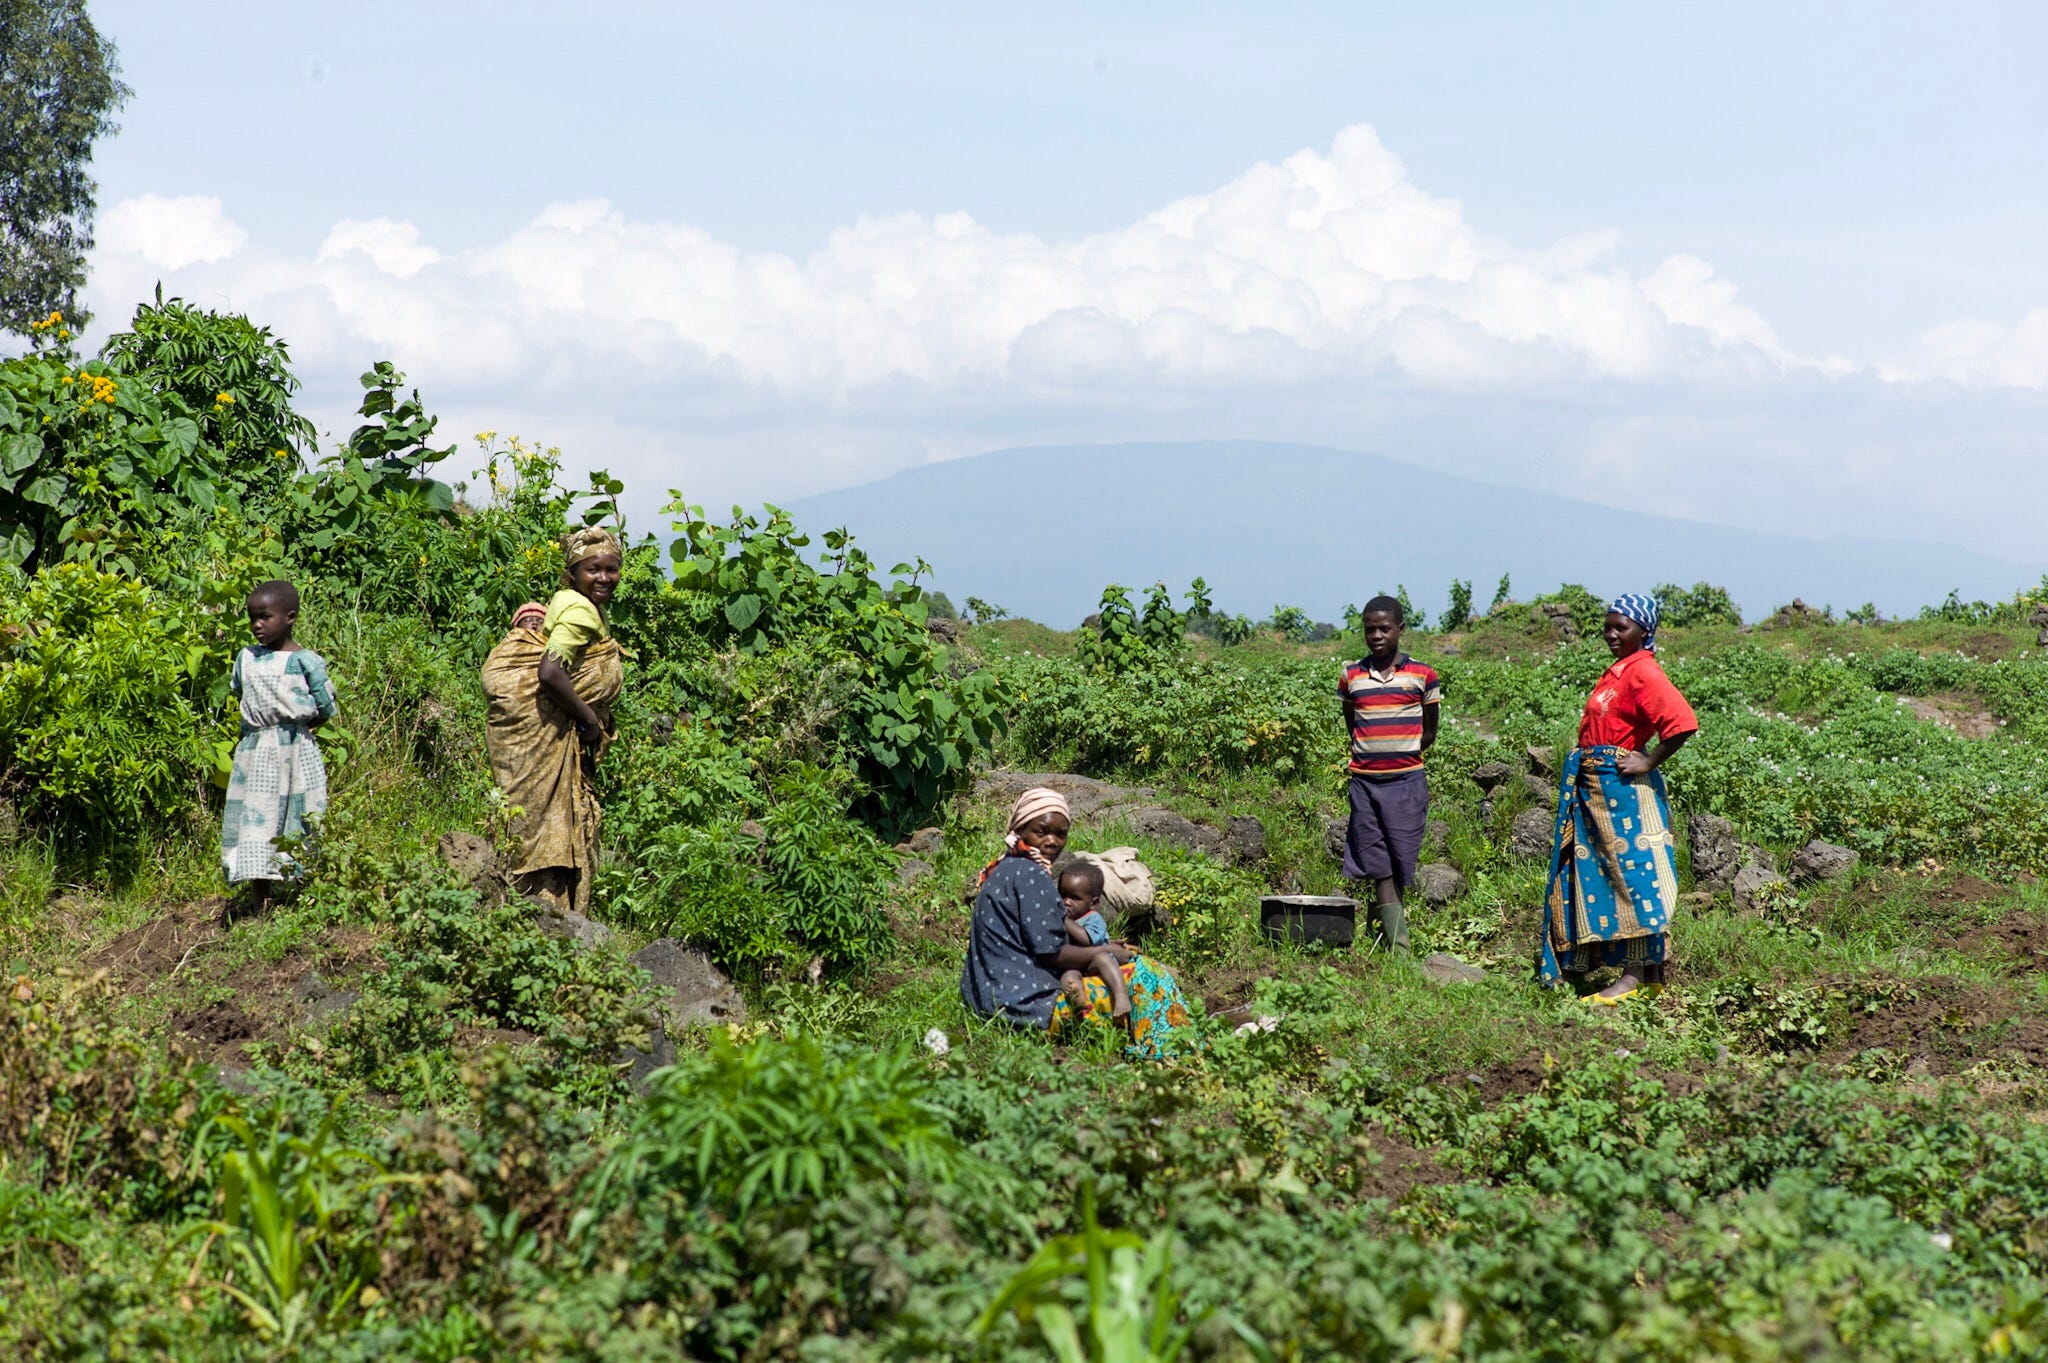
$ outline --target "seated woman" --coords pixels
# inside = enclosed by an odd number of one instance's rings
[[[1025,791],[1013,805],[1005,841],[1008,850],[984,870],[971,921],[969,946],[960,985],[963,1002],[977,1015],[1060,1036],[1082,1025],[1113,1027],[1111,991],[1098,979],[1082,978],[1086,1007],[1078,1008],[1060,989],[1064,971],[1087,971],[1100,948],[1075,944],[1069,940],[1065,910],[1050,868],[1065,847],[1072,822],[1067,803],[1056,791],[1041,787]],[[1192,1029],[1185,1002],[1171,974],[1139,953],[1118,965],[1130,1000],[1128,1054],[1149,1058],[1169,1058],[1192,1043]]]

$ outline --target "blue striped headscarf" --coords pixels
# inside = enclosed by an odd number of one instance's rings
[[[1645,632],[1643,650],[1655,652],[1656,632],[1660,616],[1660,607],[1655,597],[1643,594],[1627,593],[1619,596],[1609,605],[1608,610],[1620,614],[1639,625]]]

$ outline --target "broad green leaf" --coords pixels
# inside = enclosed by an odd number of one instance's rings
[[[56,507],[70,486],[68,480],[58,474],[44,474],[34,480],[21,490],[20,494],[25,500],[47,506]]]
[[[43,453],[43,442],[39,432],[19,432],[0,437],[0,472],[9,475],[18,475],[37,463]]]
[[[755,623],[761,615],[764,605],[762,598],[750,592],[736,597],[725,605],[724,614],[731,627],[739,631],[745,631]]]

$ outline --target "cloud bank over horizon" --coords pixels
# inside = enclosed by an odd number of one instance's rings
[[[1321,150],[1256,165],[1216,190],[1175,200],[1123,228],[1062,242],[990,231],[964,212],[863,217],[805,256],[747,251],[686,223],[632,221],[601,199],[552,204],[500,240],[469,250],[440,251],[412,223],[385,218],[337,222],[309,256],[254,243],[218,197],[142,195],[102,213],[89,298],[106,326],[157,285],[198,304],[242,310],[287,339],[323,428],[346,431],[354,376],[376,358],[395,359],[455,436],[485,426],[563,444],[576,465],[610,465],[652,504],[668,485],[706,501],[789,498],[927,462],[1009,445],[1234,435],[1358,447],[1506,484],[1564,488],[1606,503],[1768,528],[1831,532],[1871,524],[2039,559],[2026,525],[1983,524],[1987,485],[2002,507],[2048,495],[2037,420],[2048,400],[2048,307],[2011,320],[1958,319],[1927,331],[1899,355],[1795,354],[1708,261],[1682,250],[1632,274],[1610,232],[1528,247],[1475,229],[1456,200],[1421,189],[1370,126],[1354,125]]]

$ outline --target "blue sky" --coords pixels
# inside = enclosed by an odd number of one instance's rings
[[[999,444],[1220,433],[1365,447],[1492,478],[1780,529],[1815,515],[1975,541],[1971,479],[2044,493],[2038,431],[2048,368],[2048,82],[2048,8],[2019,5],[1441,5],[866,5],[103,3],[93,6],[137,93],[98,158],[103,222],[98,308],[111,321],[155,278],[197,300],[248,308],[293,339],[317,409],[344,422],[349,378],[388,352],[456,422],[559,440],[575,458],[717,497],[789,496]],[[1936,443],[1966,484],[1930,495],[1914,461]],[[1167,253],[1140,225],[1189,200]],[[1990,526],[1997,548],[2029,559],[2028,531]],[[1352,227],[1299,228],[1304,193],[1320,223],[1357,208]]]

